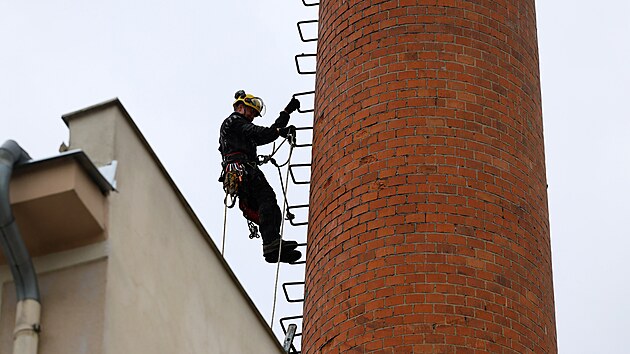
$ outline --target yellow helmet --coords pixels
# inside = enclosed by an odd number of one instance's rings
[[[262,99],[251,94],[246,94],[244,90],[240,90],[235,93],[235,100],[232,106],[236,109],[237,103],[241,102],[245,105],[250,107],[254,109],[258,113],[257,116],[262,116],[265,112],[265,107],[264,103]]]

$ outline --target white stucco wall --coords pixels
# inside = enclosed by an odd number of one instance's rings
[[[113,160],[118,160],[117,191],[110,194],[107,227],[108,242],[107,278],[105,302],[104,354],[134,353],[280,353],[281,349],[277,341],[229,270],[209,238],[153,155],[119,102],[114,101],[63,117],[70,126],[70,149],[80,148],[98,164],[106,164]]]

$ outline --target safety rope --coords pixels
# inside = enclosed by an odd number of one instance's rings
[[[226,198],[224,201],[224,210],[223,229],[223,233],[221,250],[221,254],[224,258],[224,251],[226,236],[227,215],[228,204],[225,202],[227,199],[227,195],[228,193],[226,191]]]
[[[272,149],[272,153],[269,155],[259,155],[258,158],[258,163],[257,163],[259,166],[267,163],[271,161],[275,165],[277,166],[275,162],[273,162],[273,157],[279,150],[286,141],[290,141],[289,142],[291,146],[295,145],[295,132],[291,132],[291,134],[286,137],[278,146],[276,149],[275,145],[275,141]]]
[[[281,186],[283,193],[284,200],[282,214],[282,219],[280,231],[280,246],[278,250],[278,259],[275,278],[272,311],[270,328],[273,330],[273,327],[277,302],[278,282],[279,279],[280,259],[282,252],[283,233],[284,229],[285,219],[286,212],[288,211],[287,205],[288,181],[289,173],[287,172],[286,176],[286,180],[283,184],[282,178],[282,174],[280,168],[286,165],[290,162],[292,155],[293,150],[295,143],[295,134],[289,135],[285,141],[290,139],[290,146],[289,155],[287,160],[284,164],[278,165],[275,160],[271,159],[272,163],[277,167],[279,173]]]

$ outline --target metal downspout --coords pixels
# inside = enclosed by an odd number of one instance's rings
[[[37,276],[33,266],[32,260],[25,245],[13,216],[9,198],[9,187],[13,166],[30,160],[30,156],[14,141],[8,140],[0,148],[0,245],[10,267],[16,288],[17,298],[16,323],[15,322],[13,354],[36,354],[38,345],[40,322],[40,295],[38,285]]]

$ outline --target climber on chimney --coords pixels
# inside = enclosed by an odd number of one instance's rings
[[[270,263],[284,262],[293,263],[301,258],[301,252],[296,250],[297,242],[281,240],[280,227],[282,216],[274,191],[267,181],[263,173],[258,167],[257,146],[271,143],[279,137],[287,137],[295,134],[295,127],[288,125],[290,114],[300,107],[300,103],[297,99],[293,98],[270,127],[265,127],[252,124],[255,118],[263,115],[265,111],[265,106],[262,99],[251,94],[247,94],[242,90],[235,92],[235,100],[233,104],[234,112],[224,120],[220,128],[219,149],[223,160],[222,165],[223,169],[219,181],[223,182],[226,193],[226,206],[228,195],[239,198],[239,206],[251,227],[252,222],[259,226],[263,242],[263,255],[266,261]],[[230,207],[234,205],[235,199],[233,199]]]

